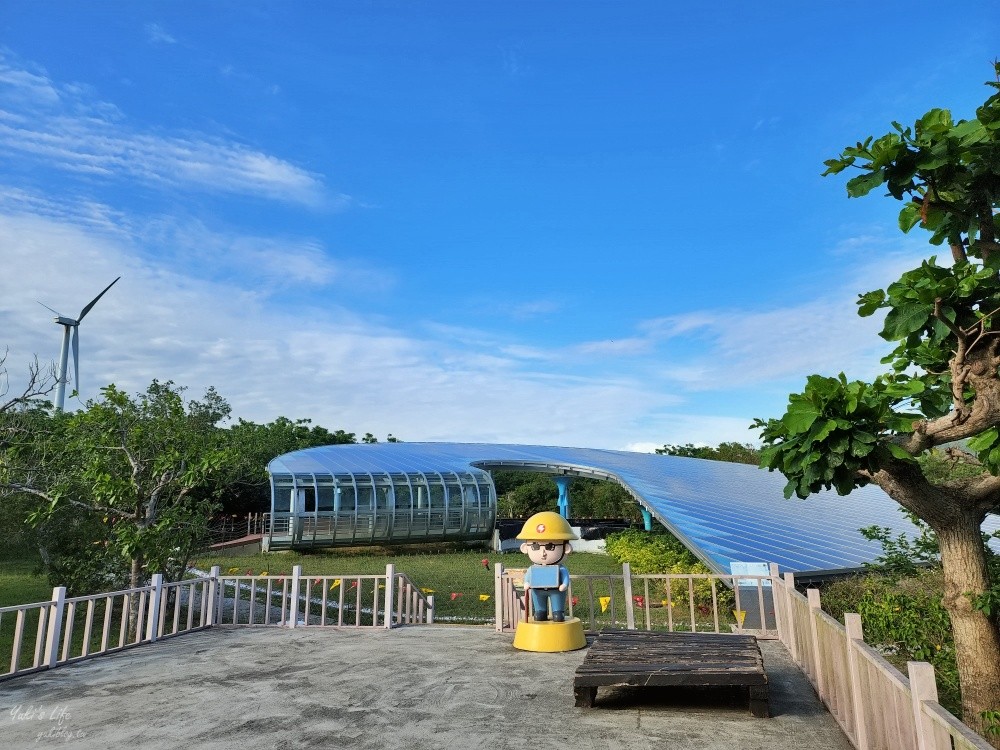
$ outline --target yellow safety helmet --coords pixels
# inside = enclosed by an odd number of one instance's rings
[[[517,538],[522,540],[539,541],[565,541],[578,539],[566,519],[556,512],[546,511],[537,513],[528,518]]]

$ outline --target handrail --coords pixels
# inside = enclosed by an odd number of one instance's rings
[[[291,575],[218,575],[220,592],[216,607],[217,623],[228,625],[284,625],[291,628],[315,626],[360,627],[391,627],[404,624],[432,624],[434,617],[434,599],[423,592],[404,574],[396,572],[393,564],[388,564],[385,574],[353,574],[310,576],[304,575],[300,566],[294,566]]]
[[[0,643],[10,642],[9,660],[0,652],[0,680],[34,672],[190,632],[222,625],[271,625],[291,628],[322,625],[349,627],[393,627],[434,622],[434,597],[423,592],[409,577],[388,565],[385,574],[305,576],[297,565],[290,576],[223,576],[217,565],[208,574],[168,583],[157,573],[147,586],[68,598],[65,587],[55,587],[50,601],[0,607]]]
[[[10,606],[0,608],[0,628],[12,613],[16,620],[11,632],[10,660],[0,663],[0,680],[132,647],[208,626],[207,615],[210,608],[202,605],[212,579],[205,578],[165,583],[161,574],[156,574],[149,585],[116,591],[67,598],[65,587],[55,587],[51,601]],[[30,652],[24,648],[33,628],[34,644]],[[169,622],[164,619],[170,606],[174,616]]]

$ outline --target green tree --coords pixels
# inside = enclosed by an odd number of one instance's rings
[[[689,443],[682,445],[673,445],[667,444],[655,450],[656,454],[698,458],[711,460],[752,464],[757,465],[760,460],[760,450],[752,445],[735,442],[722,442],[717,447],[703,446],[696,446]]]
[[[27,380],[20,390],[10,391],[6,351],[0,355],[0,534],[9,547],[34,547],[35,537],[25,520],[37,505],[37,500],[30,495],[16,489],[14,485],[31,472],[33,467],[42,459],[37,448],[38,436],[45,435],[49,429],[51,403],[46,398],[56,389],[57,380],[54,365],[42,366],[36,357],[28,366]]]
[[[32,496],[40,503],[28,519],[37,527],[44,558],[50,560],[50,572],[80,570],[81,576],[63,582],[77,590],[126,582],[130,587],[141,586],[151,573],[164,571],[173,580],[182,575],[190,555],[205,543],[208,522],[215,505],[197,493],[220,467],[224,453],[217,421],[228,416],[230,407],[210,389],[203,401],[185,404],[181,388],[154,380],[145,392],[133,398],[112,385],[102,389],[101,399],[88,402],[86,410],[51,417],[45,431],[34,435],[31,450],[32,461],[19,463],[20,476],[6,475],[6,490]],[[94,569],[104,570],[106,580],[95,582]],[[120,569],[126,580],[111,580]],[[75,558],[75,568],[67,564]]]
[[[1000,511],[1000,323],[1000,245],[997,241],[1000,188],[1000,95],[995,92],[976,110],[976,117],[956,122],[947,110],[933,108],[909,128],[893,122],[891,132],[846,148],[839,157],[826,161],[826,175],[852,168],[859,172],[846,183],[849,197],[861,197],[880,187],[902,203],[898,224],[905,233],[918,226],[930,233],[930,243],[950,248],[950,264],[939,265],[933,256],[886,288],[859,295],[859,315],[866,316],[885,310],[882,337],[896,346],[883,361],[890,368],[872,382],[848,381],[846,377],[809,376],[804,392],[793,394],[781,419],[757,420],[765,444],[760,464],[787,476],[786,495],[803,497],[826,487],[845,495],[858,486],[873,483],[934,530],[939,545],[944,582],[944,605],[950,616],[960,677],[965,721],[984,732],[984,712],[995,707],[1000,691],[1000,614],[980,529],[987,513]],[[918,458],[937,447],[965,439],[982,471],[948,478],[929,477]]]

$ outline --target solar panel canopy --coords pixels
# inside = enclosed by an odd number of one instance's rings
[[[732,563],[776,563],[782,572],[823,573],[861,568],[881,555],[881,545],[862,537],[859,528],[876,525],[890,529],[892,534],[916,535],[916,530],[893,500],[875,485],[859,488],[846,497],[826,490],[804,500],[783,498],[785,477],[753,466],[682,457],[611,450],[507,444],[459,443],[381,443],[325,446],[298,451],[274,458],[267,467],[273,482],[275,476],[300,475],[396,474],[469,472],[480,469],[523,469],[612,480],[624,486],[641,506],[716,573],[730,574]],[[990,515],[983,530],[1000,530],[1000,518]]]

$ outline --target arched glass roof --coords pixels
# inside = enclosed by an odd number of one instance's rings
[[[386,472],[425,472],[468,471],[470,467],[524,469],[616,480],[713,571],[729,575],[731,562],[776,562],[783,571],[816,573],[859,568],[881,554],[881,546],[858,533],[860,527],[875,525],[891,528],[893,534],[916,532],[895,503],[875,485],[859,488],[846,497],[827,490],[803,500],[783,498],[784,476],[748,465],[623,451],[506,444],[456,443],[382,443],[323,446],[286,454],[271,461],[267,469],[272,475]],[[983,530],[1000,530],[1000,517],[989,516]]]

